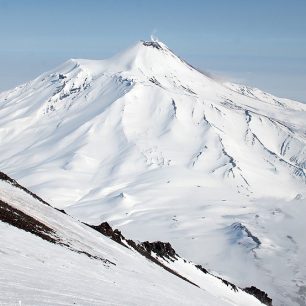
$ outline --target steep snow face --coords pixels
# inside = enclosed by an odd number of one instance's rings
[[[188,282],[168,272],[131,249],[116,243],[89,227],[43,203],[31,194],[0,178],[0,208],[2,213],[12,209],[17,210],[18,214],[23,214],[44,226],[47,230],[55,243],[34,235],[31,232],[29,223],[25,225],[28,231],[20,230],[20,224],[16,227],[9,223],[0,221],[1,240],[0,245],[0,282],[1,290],[0,303],[6,305],[20,304],[27,305],[72,305],[76,304],[87,305],[198,305],[255,305],[264,305],[255,298],[233,285],[229,285],[207,273],[204,273],[190,262],[179,258],[176,265],[170,260],[157,258],[173,269],[177,273],[188,278]],[[15,211],[11,217],[17,216]],[[2,210],[5,204],[6,210]]]
[[[273,298],[288,304],[296,302],[298,289],[306,275],[305,269],[300,270],[301,276],[294,283],[296,267],[300,265],[300,256],[306,255],[305,250],[297,241],[299,256],[293,257],[286,252],[288,240],[276,239],[272,232],[279,220],[272,212],[280,210],[287,215],[292,207],[303,207],[305,195],[306,139],[306,106],[298,102],[278,98],[253,88],[230,83],[221,83],[201,73],[179,58],[162,42],[139,42],[129,49],[107,60],[72,60],[26,84],[0,95],[0,168],[13,176],[57,207],[63,208],[84,221],[97,224],[106,219],[135,239],[160,239],[174,241],[179,252],[226,274],[239,281],[244,270],[250,269],[249,277],[246,282],[261,287],[261,282],[270,287]],[[299,232],[294,230],[294,220],[301,216],[294,210],[294,218],[286,218],[287,227],[277,227],[282,237],[286,237],[290,227],[297,237]],[[246,229],[261,241],[267,241],[256,248],[239,241],[245,241]],[[270,281],[286,264],[289,268],[285,271],[291,280],[278,279]],[[270,258],[278,258],[280,267],[269,266]],[[231,225],[236,223],[246,226],[239,233]],[[203,251],[204,245],[210,245],[209,250]],[[228,264],[224,263],[225,252]]]

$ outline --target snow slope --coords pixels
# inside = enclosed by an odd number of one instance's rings
[[[188,279],[197,283],[199,287],[179,278],[143,257],[138,253],[113,241],[87,226],[43,203],[10,182],[0,180],[0,206],[8,204],[10,208],[17,209],[16,215],[21,212],[43,224],[53,231],[50,236],[56,239],[57,243],[52,243],[27,231],[13,226],[9,223],[0,221],[1,240],[0,245],[0,284],[1,292],[0,301],[1,305],[11,305],[20,303],[26,305],[164,305],[263,305],[254,297],[237,288],[233,289],[217,278],[202,272],[191,263],[179,258],[178,265],[173,270],[187,274]]]
[[[305,247],[301,234],[306,229],[301,220],[305,208],[306,106],[297,102],[272,96],[257,89],[230,83],[221,83],[200,72],[179,58],[163,42],[137,42],[127,50],[107,60],[71,60],[30,82],[0,95],[0,169],[8,173],[52,204],[91,224],[98,224],[106,220],[134,239],[171,241],[180,254],[226,275],[241,286],[253,284],[266,289],[278,305],[298,305],[305,297],[306,268],[301,259],[306,256]],[[260,240],[260,244],[248,237],[248,232]]]

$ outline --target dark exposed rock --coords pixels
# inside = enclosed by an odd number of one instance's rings
[[[122,235],[120,231],[116,229],[114,231],[112,228],[107,222],[104,222],[99,225],[95,226],[86,224],[88,226],[96,230],[102,234],[110,238],[116,242],[126,247],[128,245],[133,249],[149,260],[160,266],[167,271],[188,282],[198,287],[197,285],[175,271],[169,268],[163,264],[158,260],[151,255],[152,250],[156,254],[161,257],[165,257],[169,258],[175,256],[176,254],[170,243],[166,243],[158,241],[151,243],[147,241],[139,244],[132,240],[128,240]],[[125,240],[126,244],[123,243]],[[163,256],[160,255],[163,254]]]
[[[163,49],[162,47],[158,42],[154,41],[143,41],[143,45],[146,46],[152,47],[160,50]]]
[[[223,146],[222,149],[223,154],[229,158],[229,162],[232,166],[234,169],[237,165],[233,157],[228,154],[225,150]]]
[[[63,79],[67,78],[65,75],[61,74],[59,74],[59,79]]]
[[[261,242],[258,237],[254,236],[248,228],[242,224],[238,222],[236,222],[231,225],[232,230],[233,229],[241,233],[246,233],[244,234],[248,237],[255,243],[256,247],[259,247],[261,244]]]
[[[214,277],[216,277],[222,281],[226,286],[230,286],[232,291],[233,290],[236,292],[238,292],[238,290],[237,286],[230,282],[220,277],[216,276]]]
[[[100,260],[107,264],[111,264],[115,265],[115,263],[101,257],[94,255],[82,250],[76,249],[67,243],[61,240],[57,235],[56,231],[51,228],[45,224],[39,221],[33,217],[25,213],[5,202],[0,199],[0,221],[7,223],[15,227],[35,235],[49,242],[65,247],[70,250],[77,253],[86,255],[90,258]],[[0,179],[7,182],[15,187],[21,189],[28,194],[42,203],[46,205],[52,206],[33,193],[17,183],[17,182],[4,173],[0,172]],[[53,208],[62,213],[67,214],[64,210]]]
[[[70,93],[72,93],[79,92],[81,89],[81,87],[75,87],[77,88],[72,88],[70,89]]]
[[[9,176],[2,172],[0,172],[0,180],[6,181],[11,183],[15,183],[17,182],[9,177]]]
[[[167,260],[175,261],[179,256],[172,247],[170,243],[158,241],[152,242],[146,241],[139,244],[132,240],[127,240],[118,229],[113,230],[111,226],[106,222],[104,222],[99,225],[91,225],[85,224],[118,243],[126,247],[130,246],[133,249],[149,260],[158,265],[170,273],[198,287],[198,285],[168,267],[160,261],[159,262],[158,257]],[[68,244],[64,242],[58,237],[53,229],[32,217],[4,202],[0,199],[0,221],[4,222],[33,234],[49,242],[61,245],[76,253],[83,254],[91,258],[103,261],[105,263],[114,265],[116,264],[108,260],[79,249],[75,249]],[[243,289],[245,292],[254,296],[263,303],[268,306],[272,306],[272,299],[263,291],[253,286]],[[21,189],[35,198],[44,204],[50,206],[49,204],[30,191],[22,186],[5,174],[0,171],[0,179],[7,182],[16,187]],[[212,274],[200,265],[195,265],[199,270],[206,274],[209,274],[221,280],[226,286],[230,286],[233,291],[238,292],[238,287],[226,280]],[[256,242],[257,237],[253,236],[246,228],[240,224],[249,236]],[[60,212],[66,214],[65,210],[55,209]],[[152,252],[156,254],[157,258],[152,255]]]
[[[253,286],[243,289],[243,290],[248,293],[254,296],[260,301],[264,304],[270,306],[272,306],[272,300],[268,295],[268,294],[263,291],[262,291],[254,286]]]
[[[132,86],[134,82],[134,80],[133,79],[125,78],[121,76],[117,76],[119,77],[116,77],[116,79],[118,82],[127,86]]]
[[[200,265],[195,265],[196,267],[197,268],[203,272],[203,273],[212,275],[213,276],[221,280],[226,286],[230,286],[232,291],[233,290],[235,290],[233,291],[238,292],[238,287],[232,283],[220,277],[214,275]]]
[[[245,110],[246,122],[249,123],[250,123],[251,119],[252,121],[252,116],[249,110]]]
[[[176,118],[177,108],[177,107],[175,102],[172,98],[172,106],[174,111],[174,115]]]
[[[117,265],[111,261],[95,255],[93,255],[85,251],[76,249],[72,247],[68,244],[62,241],[57,236],[55,231],[46,225],[32,217],[28,215],[6,203],[0,200],[0,221],[7,223],[22,230],[29,232],[47,241],[67,248],[70,250],[79,254],[84,254],[90,258],[100,260],[107,264]]]
[[[115,265],[116,264],[108,260],[91,254],[85,251],[80,250],[72,248],[70,245],[62,241],[57,236],[55,231],[46,225],[32,217],[28,215],[6,203],[0,200],[0,221],[7,223],[22,230],[29,232],[49,242],[63,246],[74,252],[88,256],[90,258],[100,260],[107,264],[111,264]]]
[[[201,266],[203,265],[195,265],[196,267],[197,268],[202,271],[202,272],[206,274],[209,273],[208,270],[203,267]]]
[[[61,100],[62,100],[69,96],[71,94],[69,93],[62,93],[60,97],[58,98]]]
[[[144,245],[145,244],[149,249],[151,248],[151,244],[168,244],[166,243],[160,242],[156,242],[152,243],[146,242],[140,244],[136,244],[133,240],[126,240],[129,246],[130,246],[139,253],[154,263],[160,266],[167,271],[195,286],[199,288],[199,286],[180,274],[166,266],[157,259],[151,255],[151,251],[148,251]],[[170,244],[169,244],[171,249],[175,252],[172,248]],[[152,247],[152,251],[154,248],[156,251],[156,248]],[[173,251],[169,252],[172,253],[172,252]]]
[[[94,229],[104,235],[111,238],[111,239],[120,244],[126,247],[126,245],[122,241],[126,239],[124,237],[118,229],[113,230],[111,226],[106,222],[104,222],[99,225],[95,226],[96,225],[92,225],[86,224],[86,225]]]
[[[162,87],[161,83],[154,77],[152,77],[148,80],[151,82],[156,85],[160,87]]]
[[[30,216],[4,202],[0,200],[0,220],[13,226],[31,233],[41,238],[50,242],[54,243],[59,242],[54,232],[51,228]]]
[[[55,208],[56,210],[62,213],[67,215],[68,214],[64,211],[66,210]]]
[[[151,242],[145,241],[140,244],[140,246],[144,248],[148,253],[154,252],[158,256],[162,258],[175,259],[176,259],[176,256],[178,256],[173,248],[169,242],[163,242],[159,241]]]
[[[53,229],[32,217],[19,210],[4,202],[0,200],[0,221],[7,223],[20,229],[35,235],[49,242],[63,246],[74,252],[88,256],[90,258],[101,260],[106,263],[115,265],[114,263],[106,259],[96,256],[84,251],[72,248],[69,244],[65,243],[60,239],[56,236],[56,232]]]
[[[37,200],[46,205],[50,206],[49,204],[37,195],[27,189],[19,184],[15,180],[11,178],[7,175],[4,173],[0,171],[0,180],[2,180],[8,182],[15,187],[16,187],[22,190],[30,195]]]
[[[189,88],[182,85],[181,86],[182,88],[189,93],[192,94],[196,95],[196,93],[192,90]]]
[[[107,222],[104,222],[97,226],[85,224],[98,231],[102,234],[123,245],[126,246],[126,244],[139,253],[146,258],[156,264],[160,266],[167,271],[188,282],[198,287],[199,286],[170,268],[165,265],[152,255],[152,252],[156,254],[158,258],[169,259],[172,261],[177,260],[178,255],[172,247],[169,242],[164,242],[158,241],[152,242],[146,241],[138,244],[134,241],[125,238],[120,231],[116,229],[114,231],[112,228]],[[254,296],[263,303],[269,306],[272,306],[272,299],[270,299],[266,293],[253,286],[252,287],[243,289],[246,292]],[[218,276],[216,276],[200,265],[196,265],[194,266],[204,273],[209,274],[221,280],[226,286],[230,287],[232,291],[238,292],[238,287],[234,284]],[[124,244],[123,241],[127,242]]]

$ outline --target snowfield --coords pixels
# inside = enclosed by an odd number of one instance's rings
[[[306,244],[304,240],[306,207],[306,105],[286,99],[278,98],[256,89],[241,85],[218,81],[200,72],[178,57],[164,44],[156,41],[148,42],[140,41],[127,50],[107,60],[70,60],[30,82],[0,94],[0,169],[14,178],[54,206],[89,224],[99,224],[105,220],[134,240],[169,241],[179,254],[218,273],[241,287],[254,285],[268,293],[273,299],[273,305],[306,305]],[[24,242],[24,236],[29,234],[14,230],[11,235],[8,225],[1,225],[7,236],[12,235],[33,253],[40,252]],[[63,283],[73,278],[72,267]],[[90,277],[94,280],[96,268]],[[47,242],[41,241],[42,250]],[[177,297],[184,304],[186,300]],[[56,254],[55,248],[50,254]]]
[[[263,305],[254,297],[237,288],[233,289],[214,276],[204,273],[195,267],[192,263],[182,259],[175,260],[156,258],[168,265],[173,266],[172,269],[194,282],[197,286],[179,278],[153,263],[130,248],[122,246],[69,216],[58,211],[34,198],[29,194],[6,181],[0,180],[0,207],[6,202],[11,207],[37,220],[53,230],[51,236],[61,243],[52,243],[19,228],[0,221],[1,238],[0,243],[0,282],[1,294],[0,299],[1,305],[141,305],[236,305]]]

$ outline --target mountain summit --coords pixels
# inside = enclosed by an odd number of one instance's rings
[[[280,98],[250,87],[216,80],[202,73],[178,57],[164,43],[157,41],[140,41],[125,51],[107,60],[95,60],[73,59],[27,83],[0,94],[0,169],[11,175],[56,207],[65,209],[82,220],[96,225],[106,220],[123,229],[131,238],[172,241],[181,254],[198,262],[208,262],[212,268],[216,267],[236,280],[242,279],[238,274],[247,269],[251,271],[246,282],[254,283],[254,278],[270,287],[274,299],[286,299],[297,290],[292,283],[288,295],[280,298],[283,284],[282,280],[272,285],[269,277],[277,275],[279,269],[268,265],[271,254],[279,259],[289,278],[301,257],[282,253],[292,241],[288,238],[282,239],[273,236],[273,230],[283,231],[284,237],[298,235],[299,230],[292,226],[286,210],[298,217],[295,206],[305,202],[306,164],[306,105],[294,101]],[[231,250],[226,263],[221,258],[228,246]],[[280,227],[269,218],[287,223],[287,228]],[[200,246],[209,244],[210,248],[203,255]],[[258,260],[261,264],[262,274],[257,271]],[[299,244],[297,236],[294,243]]]
[[[76,178],[84,182],[81,189],[75,186],[76,194],[68,199],[70,205],[88,192],[87,184],[92,185],[94,179],[100,187],[107,180],[121,179],[127,174],[130,178],[154,169],[183,171],[202,176],[208,175],[225,185],[231,185],[244,194],[293,198],[305,189],[305,105],[284,99],[280,99],[256,89],[229,83],[221,83],[201,73],[175,55],[164,43],[156,41],[140,41],[130,48],[108,60],[72,60],[26,84],[1,94],[0,129],[2,142],[1,161],[2,169],[14,174],[37,191],[45,186],[35,186],[35,173],[41,176],[41,168],[51,170],[53,174],[46,183],[65,177],[67,183],[74,184]],[[57,206],[64,200],[56,199]],[[269,190],[263,189],[269,183]]]

